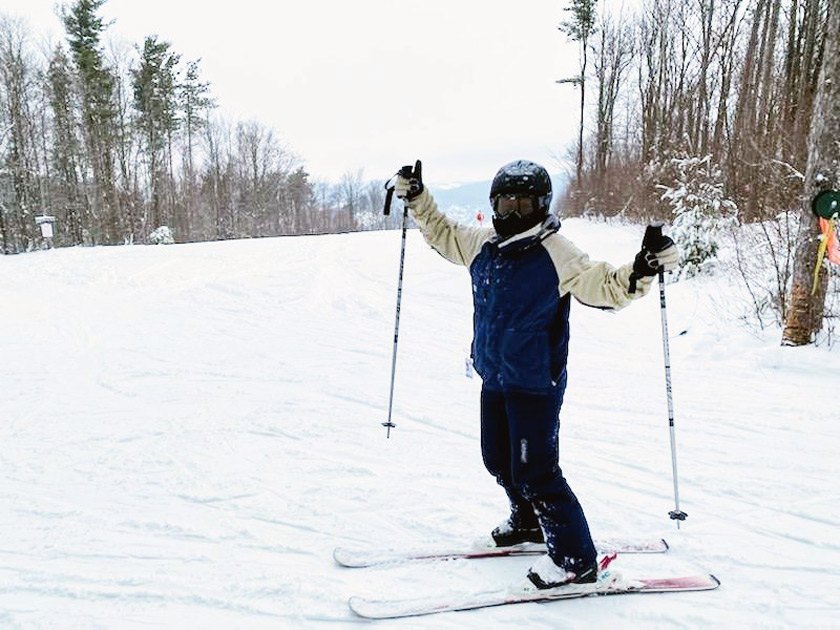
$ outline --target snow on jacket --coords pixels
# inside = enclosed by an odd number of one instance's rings
[[[632,263],[615,268],[605,262],[591,261],[588,256],[558,232],[561,223],[551,215],[540,225],[502,241],[493,229],[462,226],[440,212],[431,194],[425,190],[408,204],[428,244],[450,262],[467,266],[471,274],[474,309],[474,333],[472,355],[476,370],[487,389],[547,392],[557,386],[564,387],[568,352],[570,296],[589,306],[616,311],[649,291],[652,278],[639,279],[635,295],[628,292]]]

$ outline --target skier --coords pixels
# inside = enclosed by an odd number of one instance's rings
[[[483,382],[480,405],[482,455],[486,468],[506,491],[511,507],[511,516],[490,534],[498,547],[530,542],[546,542],[548,553],[533,564],[527,576],[538,588],[550,588],[568,583],[587,583],[597,581],[596,552],[582,507],[564,478],[558,462],[559,413],[565,389],[569,333],[570,296],[589,306],[616,311],[647,292],[659,268],[674,269],[680,254],[668,236],[655,244],[645,243],[633,262],[616,269],[605,262],[595,262],[558,232],[561,223],[549,210],[553,192],[547,170],[534,162],[519,160],[501,167],[491,184],[492,228],[462,226],[443,215],[423,182],[419,166],[411,178],[398,174],[394,178],[394,193],[406,202],[429,245],[453,263],[467,266],[472,278],[474,313],[473,363]]]

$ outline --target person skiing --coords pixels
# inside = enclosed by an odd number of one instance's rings
[[[462,226],[440,212],[433,197],[423,183],[419,161],[410,178],[399,172],[392,181],[395,194],[406,202],[427,243],[450,262],[466,266],[471,274],[474,311],[474,333],[471,350],[475,370],[483,380],[480,398],[481,447],[485,466],[507,493],[511,515],[490,534],[498,547],[530,542],[546,542],[547,554],[539,558],[527,574],[537,588],[552,588],[563,584],[595,582],[598,574],[596,552],[583,509],[561,472],[558,449],[559,415],[566,385],[571,296],[588,306],[616,311],[647,292],[658,269],[673,270],[680,256],[675,245],[666,235],[657,243],[645,243],[633,262],[615,268],[605,262],[593,261],[559,232],[560,222],[549,210],[553,191],[547,170],[532,161],[520,160],[505,165],[495,174],[490,191],[493,228]]]

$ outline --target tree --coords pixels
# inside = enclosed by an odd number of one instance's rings
[[[676,181],[671,187],[664,187],[663,199],[669,202],[673,210],[674,218],[671,235],[680,250],[681,256],[679,274],[688,278],[705,273],[715,258],[720,246],[719,240],[722,230],[735,222],[736,204],[725,197],[720,169],[711,163],[711,156],[676,158],[671,161],[676,173]]]
[[[822,326],[827,288],[827,274],[824,268],[820,270],[821,280],[818,284],[816,292],[811,294],[812,277],[819,240],[817,219],[811,210],[811,201],[822,190],[840,190],[840,36],[840,9],[836,4],[829,8],[827,32],[831,35],[826,39],[808,139],[808,159],[805,177],[804,193],[800,209],[799,233],[795,253],[793,277],[788,310],[781,344],[791,346],[807,345]]]
[[[578,42],[580,47],[580,74],[576,81],[580,87],[580,114],[578,146],[576,172],[578,186],[582,180],[583,164],[583,149],[585,98],[585,87],[588,56],[587,58],[589,39],[595,30],[597,0],[571,0],[569,6],[564,9],[572,14],[569,19],[561,23],[559,29],[572,41]]]
[[[349,171],[342,175],[339,185],[340,200],[342,211],[346,212],[351,229],[355,229],[357,221],[357,213],[361,211],[364,195],[363,173],[361,169],[354,172]]]
[[[92,172],[93,190],[90,199],[91,211],[98,224],[99,231],[105,243],[119,243],[121,234],[120,222],[121,218],[119,196],[114,179],[114,148],[116,137],[114,126],[117,112],[115,101],[116,76],[106,64],[101,46],[101,40],[108,25],[96,13],[106,0],[77,0],[69,7],[62,8],[62,17],[72,58],[78,78],[81,101],[82,126],[87,158]]]
[[[278,235],[285,222],[281,215],[285,209],[284,187],[290,164],[289,157],[276,138],[273,131],[256,122],[252,121],[247,123],[240,123],[236,130],[236,162],[238,166],[237,178],[235,183],[238,194],[237,229],[240,234],[248,233],[261,236]]]
[[[0,125],[8,125],[8,150],[0,163],[8,175],[11,186],[11,209],[0,209],[1,213],[10,215],[3,222],[5,248],[14,251],[29,250],[34,244],[34,214],[40,202],[38,179],[38,165],[37,146],[34,142],[33,117],[30,104],[35,100],[33,70],[26,53],[26,34],[20,23],[4,19],[0,24],[0,92],[5,96],[0,114]]]
[[[116,113],[113,126],[114,138],[115,181],[121,200],[121,221],[124,242],[130,243],[139,242],[146,233],[144,199],[147,195],[139,189],[147,184],[139,180],[143,170],[142,138],[137,132],[136,125],[131,72],[138,62],[131,54],[137,51],[136,47],[123,42],[112,41],[109,46],[107,62],[115,78],[114,104]]]
[[[55,199],[59,207],[52,212],[58,216],[58,229],[66,234],[70,245],[80,245],[84,243],[84,228],[89,219],[89,213],[81,194],[80,163],[80,141],[77,134],[78,124],[76,113],[72,69],[66,53],[62,46],[58,46],[50,61],[47,74],[47,89],[52,115],[52,157],[56,194]]]
[[[196,186],[196,171],[194,162],[196,138],[206,124],[206,112],[215,106],[213,99],[209,95],[209,83],[205,82],[200,79],[199,67],[200,59],[188,63],[184,79],[178,86],[178,94],[180,110],[182,114],[182,124],[184,135],[183,157],[184,179],[184,196],[185,200],[183,240],[191,240],[195,210],[194,201]]]
[[[7,254],[13,252],[12,243],[13,236],[12,232],[8,225],[7,215],[9,211],[7,204],[11,195],[9,193],[10,186],[8,180],[8,172],[6,168],[3,164],[4,160],[0,160],[0,253]],[[11,125],[5,128],[6,123],[2,121],[2,117],[0,117],[0,152],[4,152],[6,140],[11,130]]]
[[[162,209],[164,190],[171,181],[172,134],[178,128],[176,86],[176,67],[181,57],[171,52],[169,43],[158,41],[156,35],[145,38],[139,66],[132,71],[134,106],[137,112],[137,125],[143,137],[151,192],[151,223],[153,227],[173,223],[172,200],[167,198],[166,208]]]
[[[314,195],[312,187],[308,179],[309,175],[301,166],[289,175],[287,186],[289,207],[291,218],[291,233],[300,233],[308,231],[313,228],[311,217],[314,201]]]
[[[595,154],[594,166],[596,181],[601,183],[606,172],[612,149],[614,126],[615,108],[621,83],[625,72],[632,61],[633,45],[629,28],[619,15],[618,26],[609,16],[603,19],[599,37],[594,51],[596,55],[594,62],[596,79],[598,84],[598,95],[594,152]]]
[[[223,151],[229,140],[229,129],[224,123],[211,120],[208,111],[204,132],[207,154],[207,161],[202,179],[202,185],[205,190],[204,196],[210,200],[208,204],[212,211],[212,238],[217,239],[232,238],[230,217],[225,201],[226,179],[224,175],[223,156]]]

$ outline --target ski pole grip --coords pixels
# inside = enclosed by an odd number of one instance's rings
[[[651,252],[658,252],[660,248],[660,245],[663,239],[662,229],[664,225],[661,223],[654,223],[647,226],[645,234],[643,238],[643,248]]]
[[[414,171],[412,165],[406,165],[401,168],[398,173],[402,177],[407,179],[411,179],[414,175]]]

